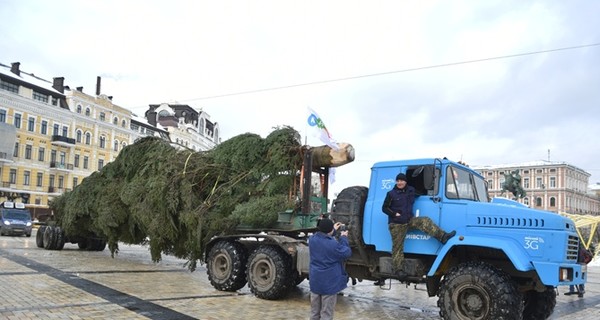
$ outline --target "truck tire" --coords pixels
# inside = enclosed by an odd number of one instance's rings
[[[44,248],[43,235],[46,228],[46,226],[40,226],[36,232],[36,244],[38,248]]]
[[[56,239],[55,232],[55,228],[51,226],[47,226],[45,230],[44,229],[43,238],[44,248],[47,250],[54,250],[55,246]]]
[[[208,278],[211,284],[215,289],[223,291],[235,291],[243,288],[246,284],[246,273],[247,253],[245,248],[239,242],[225,241],[218,241],[211,249],[208,256],[207,267]]]
[[[363,186],[354,186],[343,189],[338,195],[332,206],[332,211],[331,218],[335,221],[345,224],[349,232],[349,241],[351,245],[356,244],[362,244],[362,221],[364,209],[368,192],[368,188]]]
[[[88,248],[88,243],[89,239],[85,238],[78,238],[77,241],[78,248],[81,250],[87,250]]]
[[[510,277],[495,267],[480,261],[471,261],[454,267],[445,275],[440,287],[438,305],[440,309],[440,315],[443,319],[462,320],[474,319],[517,320],[522,319],[523,313],[523,299],[515,284]]]
[[[532,290],[525,292],[524,297],[524,303],[523,320],[543,320],[548,319],[553,312],[556,304],[556,292],[553,287],[546,287],[546,290],[543,292],[539,292]]]
[[[265,245],[257,248],[250,256],[248,262],[247,273],[248,285],[252,293],[259,298],[270,300],[280,299],[285,296],[292,286],[292,282],[296,280],[292,274],[292,268],[290,256],[278,247]]]
[[[102,239],[94,238],[87,238],[85,242],[86,242],[86,247],[85,249],[89,251],[102,251],[105,249],[106,245],[106,241]]]

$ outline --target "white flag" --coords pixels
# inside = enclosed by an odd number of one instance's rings
[[[340,149],[337,143],[332,137],[326,127],[323,121],[316,112],[309,107],[308,109],[309,115],[307,121],[310,128],[314,135],[318,137],[321,141],[331,148],[335,150],[339,150]],[[329,183],[332,184],[335,182],[335,168],[329,168]]]
[[[339,147],[333,138],[332,138],[323,121],[315,111],[308,107],[309,115],[307,121],[310,128],[314,135],[318,137],[321,141],[330,147],[335,150],[339,150]]]

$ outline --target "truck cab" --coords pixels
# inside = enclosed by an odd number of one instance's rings
[[[388,230],[387,215],[382,212],[382,206],[387,192],[394,187],[396,174],[404,173],[410,186],[414,187],[418,195],[413,206],[413,217],[426,216],[446,231],[454,230],[458,233],[445,244],[420,231],[408,231],[404,244],[404,267],[411,277],[402,281],[426,284],[429,296],[439,295],[440,314],[444,319],[503,318],[503,312],[508,312],[511,319],[546,318],[552,313],[556,300],[554,287],[564,285],[581,284],[586,282],[586,267],[577,263],[579,239],[572,220],[551,212],[532,209],[508,199],[489,199],[485,180],[479,173],[460,163],[444,159],[424,159],[378,162],[373,165],[369,187],[352,187],[342,190],[333,204],[331,217],[349,225],[351,230],[350,240],[354,253],[346,265],[349,274],[360,279],[395,278],[391,268],[392,239]]]
[[[0,235],[24,235],[30,238],[32,231],[32,221],[30,212],[23,203],[17,203],[10,201],[5,201],[0,204]]]

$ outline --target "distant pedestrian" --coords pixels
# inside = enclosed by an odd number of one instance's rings
[[[333,319],[334,310],[337,302],[337,294],[347,287],[348,276],[344,268],[344,261],[348,259],[352,254],[347,237],[348,231],[341,231],[339,240],[332,235],[339,229],[342,224],[338,222],[334,224],[332,220],[325,218],[320,220],[317,226],[319,230],[309,238],[310,263],[309,270],[309,276],[311,308],[311,320],[326,320]]]
[[[587,265],[593,258],[593,254],[588,250],[584,248],[584,246],[580,243],[579,247],[578,258],[578,263],[585,264]],[[585,284],[581,284],[576,286],[574,285],[570,285],[569,287],[569,291],[563,294],[566,295],[572,295],[577,294],[580,298],[584,296],[585,290]]]

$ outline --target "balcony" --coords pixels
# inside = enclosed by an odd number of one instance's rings
[[[73,147],[75,144],[75,139],[59,135],[53,135],[52,138],[52,144],[55,145],[70,147]]]
[[[72,171],[74,167],[73,168],[73,164],[69,164],[60,162],[52,161],[50,164],[50,168],[53,169],[64,171]]]
[[[13,162],[12,157],[12,155],[4,152],[0,152],[0,162]]]
[[[49,186],[48,189],[48,193],[59,193],[61,194],[66,192],[70,192],[71,190],[70,188],[66,188]]]

